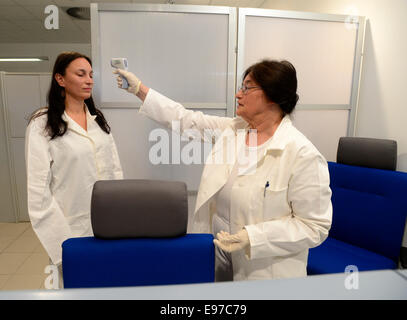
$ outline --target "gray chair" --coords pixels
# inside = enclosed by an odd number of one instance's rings
[[[393,140],[385,139],[366,138],[356,137],[341,137],[339,141],[337,153],[337,163],[358,166],[380,169],[391,170],[396,170],[397,162],[397,142]]]
[[[97,181],[94,185],[91,202],[91,219],[93,231],[95,237],[105,239],[136,238],[146,237],[153,238],[174,237],[183,236],[187,233],[188,215],[188,197],[186,184],[182,182],[151,180],[106,180],[104,181]]]

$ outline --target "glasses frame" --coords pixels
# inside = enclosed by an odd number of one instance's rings
[[[250,89],[261,89],[261,87],[259,86],[251,86],[249,87],[243,84],[244,85],[241,85],[238,89],[238,91],[243,91],[241,92],[245,95],[247,95]]]

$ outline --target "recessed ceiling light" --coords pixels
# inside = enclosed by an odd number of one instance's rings
[[[65,8],[68,15],[75,18],[83,20],[90,20],[90,8],[88,7],[72,7],[68,8]]]
[[[0,57],[0,62],[38,62],[45,61],[49,60],[48,57]]]

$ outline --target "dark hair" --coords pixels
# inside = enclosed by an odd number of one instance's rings
[[[285,60],[280,61],[272,60],[264,60],[251,66],[245,71],[243,79],[250,73],[250,74],[253,79],[262,89],[269,100],[279,105],[284,114],[290,114],[294,109],[299,98],[298,94],[296,93],[297,89],[297,82],[296,71],[293,65],[289,62]]]
[[[55,78],[56,73],[64,76],[67,68],[71,62],[79,58],[84,58],[92,65],[90,58],[78,52],[64,52],[59,54],[55,62],[53,69],[51,83],[47,98],[48,106],[45,111],[35,111],[28,121],[30,121],[42,115],[47,114],[47,122],[45,128],[51,138],[51,140],[58,136],[63,136],[67,130],[67,122],[62,119],[65,108],[65,89],[59,85]],[[95,120],[103,131],[105,131],[108,135],[110,132],[110,128],[105,118],[100,110],[96,108],[92,97],[90,97],[84,101],[89,111],[89,113],[96,116]]]

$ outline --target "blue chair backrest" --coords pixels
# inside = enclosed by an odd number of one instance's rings
[[[328,161],[330,176],[330,185],[332,190],[333,220],[330,232],[330,237],[352,244],[383,255],[397,262],[400,251],[407,215],[407,173],[340,164]]]

